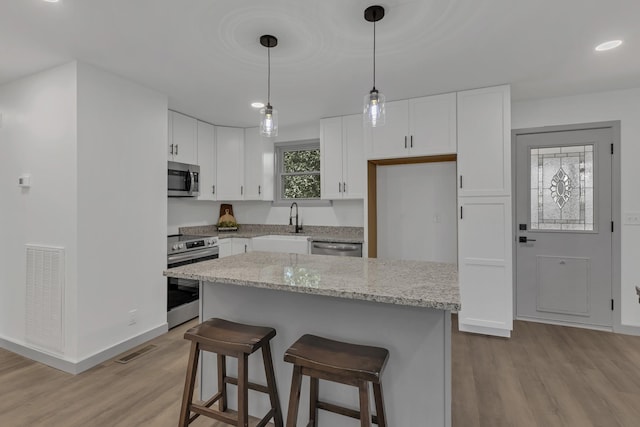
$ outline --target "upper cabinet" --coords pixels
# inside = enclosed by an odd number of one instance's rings
[[[390,102],[385,104],[386,118],[385,125],[369,129],[366,133],[366,159],[379,159],[452,154],[456,154],[456,93],[445,94]]]
[[[245,129],[244,140],[245,163],[244,170],[244,200],[257,200],[272,201],[274,197],[274,145],[273,141],[267,138],[263,138],[259,133],[259,128],[255,127]]]
[[[510,90],[509,85],[458,92],[458,154],[457,158],[459,178],[458,187],[458,196],[510,196],[511,178],[510,165],[511,161],[510,138],[511,121],[510,112]]]
[[[198,164],[200,167],[200,194],[197,200],[217,200],[216,193],[216,152],[215,129],[213,125],[204,122],[198,121],[197,126],[197,142]]]
[[[242,200],[244,195],[244,129],[239,128],[216,126],[216,184],[217,200],[225,201]]]
[[[330,200],[343,199],[363,199],[365,190],[365,174],[364,139],[362,121],[362,114],[322,119],[320,123],[321,182],[321,198]]]
[[[197,145],[197,120],[182,114],[173,111],[169,111],[168,148],[169,152],[168,157],[169,160],[183,163],[196,164],[198,160]]]

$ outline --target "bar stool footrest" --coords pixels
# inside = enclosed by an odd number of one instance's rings
[[[206,407],[202,405],[192,405],[190,410],[198,415],[203,415],[231,425],[237,425],[238,421],[237,419],[237,415],[233,415],[223,412]]]
[[[250,382],[249,381],[247,385],[250,390],[261,392],[265,394],[269,394],[269,390],[268,387],[263,385]],[[227,376],[223,379],[225,383],[234,385],[238,386],[238,380],[234,377]]]
[[[334,404],[317,400],[316,407],[323,410],[341,415],[350,417],[356,419],[360,420],[360,412],[355,410]],[[378,419],[376,415],[372,415],[371,418],[372,423],[378,424]]]

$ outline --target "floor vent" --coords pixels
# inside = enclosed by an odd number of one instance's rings
[[[123,364],[125,364],[143,355],[156,348],[158,346],[154,345],[148,345],[136,351],[122,357],[116,360],[115,361],[115,362]]]

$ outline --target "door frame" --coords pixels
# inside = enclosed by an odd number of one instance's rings
[[[611,283],[614,306],[612,322],[612,328],[595,328],[590,326],[572,325],[571,326],[593,329],[602,329],[620,333],[640,335],[640,328],[625,326],[621,324],[621,218],[621,148],[620,144],[621,136],[621,121],[617,121],[608,121],[547,126],[518,129],[512,129],[511,136],[511,161],[513,166],[511,170],[512,200],[515,200],[512,204],[512,259],[516,261],[517,241],[518,234],[516,216],[516,180],[517,172],[516,163],[517,137],[522,135],[569,131],[610,128],[612,132],[612,140],[613,146],[611,188],[612,206],[612,220],[614,224],[612,239],[611,261],[612,271]],[[516,320],[517,283],[517,263],[513,262],[513,316]],[[559,324],[569,326],[563,322],[545,321],[541,323]]]

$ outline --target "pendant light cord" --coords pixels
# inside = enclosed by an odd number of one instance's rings
[[[268,47],[268,100],[267,105],[270,105],[270,49],[272,48]]]
[[[373,48],[373,89],[375,90],[376,70],[376,23],[374,19],[373,27],[374,27]],[[374,13],[374,18],[375,16],[375,11]]]

